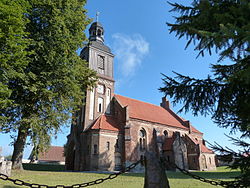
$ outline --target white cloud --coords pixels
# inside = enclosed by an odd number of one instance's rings
[[[119,65],[118,65],[122,74],[127,77],[133,75],[134,72],[138,66],[140,66],[143,59],[148,53],[149,51],[149,43],[139,34],[135,34],[131,36],[119,33],[117,33],[112,36],[114,40],[113,49],[115,55],[118,60]]]

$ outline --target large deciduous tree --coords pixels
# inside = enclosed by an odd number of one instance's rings
[[[1,129],[4,131],[17,131],[18,133],[14,143],[14,149],[12,157],[13,168],[22,168],[21,162],[23,154],[23,150],[28,136],[30,136],[31,140],[35,145],[40,144],[39,148],[49,143],[50,136],[55,134],[69,119],[72,113],[83,101],[84,93],[88,87],[94,84],[95,73],[87,68],[86,63],[77,54],[76,50],[81,47],[86,37],[83,32],[90,20],[86,17],[86,11],[83,7],[87,1],[83,0],[29,0],[25,10],[22,12],[23,18],[28,21],[25,25],[25,31],[28,35],[20,38],[31,40],[28,46],[25,50],[19,51],[24,53],[33,52],[27,55],[28,63],[23,70],[25,77],[20,79],[17,75],[2,84],[12,92],[7,99],[13,102],[7,108],[1,109],[1,114],[7,121],[1,121]],[[23,7],[24,3],[20,3],[18,7]],[[17,41],[12,42],[17,44]]]
[[[190,43],[194,43],[195,48],[194,50],[198,51],[198,56],[207,53],[211,55],[214,50],[219,56],[218,61],[211,65],[211,74],[205,79],[198,79],[176,73],[174,78],[164,75],[164,87],[160,88],[161,91],[173,98],[175,104],[180,102],[184,103],[181,111],[192,111],[195,115],[199,114],[211,114],[214,121],[221,127],[230,128],[232,132],[237,130],[241,132],[243,137],[250,137],[250,18],[250,4],[249,0],[194,0],[191,6],[186,6],[176,3],[170,3],[173,7],[172,11],[179,13],[179,16],[175,17],[175,23],[170,23],[166,24],[170,27],[170,33],[174,32],[178,38],[186,37],[188,41],[186,47],[188,47]],[[242,171],[241,181],[247,183],[244,185],[249,185],[250,173],[250,145],[244,142],[237,141],[237,144],[243,146],[244,150],[236,157],[239,161],[235,168],[240,167]],[[229,151],[224,150],[227,154]]]
[[[28,59],[27,55],[30,53],[27,50],[29,44],[31,40],[27,38],[28,33],[25,30],[25,26],[28,22],[23,13],[28,5],[24,0],[10,1],[6,0],[2,0],[0,3],[0,113],[7,107],[11,105],[15,105],[10,98],[12,91],[8,85],[10,81],[16,78],[21,79],[19,80],[25,79],[25,74],[24,70],[28,64]],[[0,120],[2,121],[7,120],[7,117],[0,115]],[[3,129],[0,127],[0,131]]]

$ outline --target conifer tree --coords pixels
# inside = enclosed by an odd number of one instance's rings
[[[21,162],[23,154],[23,149],[29,136],[35,145],[39,143],[39,148],[46,148],[44,146],[49,143],[51,136],[56,134],[65,123],[69,120],[71,115],[83,102],[84,93],[89,86],[93,85],[95,79],[95,73],[87,68],[86,63],[77,54],[76,50],[81,47],[86,37],[83,32],[90,20],[86,17],[86,11],[83,7],[87,1],[83,0],[29,0],[25,11],[21,12],[29,22],[25,24],[25,30],[28,34],[27,38],[31,40],[26,51],[33,53],[26,55],[29,59],[24,71],[25,75],[25,79],[19,79],[17,76],[4,85],[12,90],[12,92],[9,98],[15,105],[11,105],[1,111],[1,116],[9,119],[6,122],[1,121],[1,128],[5,131],[17,131],[17,136],[14,142],[14,149],[12,157],[13,167],[18,169],[22,168]]]
[[[186,48],[192,43],[194,43],[196,52],[198,50],[198,56],[204,56],[206,52],[211,55],[214,50],[219,56],[218,61],[211,65],[211,69],[212,75],[208,75],[207,79],[198,79],[176,73],[174,78],[164,75],[163,81],[165,85],[159,90],[173,98],[174,103],[184,103],[180,111],[191,111],[196,115],[200,113],[203,115],[210,114],[217,125],[226,128],[230,128],[232,132],[236,131],[240,131],[243,137],[249,138],[250,134],[250,31],[250,4],[249,0],[194,0],[191,6],[186,6],[176,3],[170,3],[174,9],[170,10],[181,14],[175,18],[175,23],[170,23],[166,24],[170,27],[170,33],[174,32],[178,38],[186,37],[188,41]],[[250,145],[237,140],[236,144],[243,146],[245,154],[239,153],[241,160],[236,166],[241,168],[242,172],[239,182],[245,182],[245,185],[250,185]],[[216,149],[227,154],[226,149],[224,151],[219,147],[213,147]]]

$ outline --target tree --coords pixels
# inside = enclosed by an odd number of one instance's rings
[[[23,14],[24,10],[28,5],[25,1],[21,0],[15,1],[2,0],[0,3],[0,65],[0,112],[9,106],[15,105],[10,98],[12,91],[8,86],[8,82],[15,78],[22,80],[25,76],[24,70],[28,64],[28,59],[27,55],[30,53],[26,50],[31,40],[27,38],[28,33],[25,30],[25,26],[28,22],[28,20]],[[0,115],[0,121],[5,121],[7,117]],[[0,130],[1,131],[2,126]]]
[[[29,60],[27,65],[24,70],[25,75],[25,79],[20,79],[16,77],[6,83],[6,87],[10,88],[12,92],[9,98],[14,104],[2,110],[0,116],[9,118],[7,122],[1,121],[1,126],[4,131],[18,131],[18,135],[14,142],[14,149],[12,157],[13,168],[22,168],[21,159],[22,161],[23,150],[28,136],[30,136],[31,140],[35,145],[39,144],[40,149],[49,142],[51,135],[55,135],[66,122],[70,119],[71,115],[83,102],[84,93],[88,87],[93,85],[95,81],[95,73],[86,67],[86,63],[77,55],[76,50],[81,47],[86,37],[83,32],[89,22],[84,8],[85,0],[73,0],[69,1],[63,0],[29,0],[29,7],[22,13],[29,22],[25,24],[25,30],[28,34],[27,38],[32,40],[26,51],[34,53],[28,55]]]
[[[203,115],[211,114],[214,121],[221,127],[231,128],[232,132],[239,130],[244,138],[250,136],[250,51],[250,4],[248,0],[194,0],[191,6],[186,6],[175,3],[170,3],[173,7],[172,11],[181,13],[179,17],[175,17],[175,24],[170,23],[166,24],[170,27],[170,33],[175,32],[178,38],[187,37],[187,43],[186,48],[193,42],[195,46],[194,50],[198,51],[198,55],[204,56],[206,51],[211,55],[214,50],[219,56],[218,62],[215,62],[211,67],[211,71],[214,75],[210,75],[205,79],[198,79],[176,73],[176,77],[172,78],[168,76],[164,75],[164,87],[160,88],[161,91],[173,98],[174,103],[182,102],[183,106],[180,111],[186,112],[190,110],[196,115],[199,113]],[[250,161],[249,157],[241,155],[248,162],[239,163],[242,171],[242,180],[249,180],[250,165]],[[245,145],[245,151],[250,152],[249,145]],[[246,166],[243,169],[243,164]]]

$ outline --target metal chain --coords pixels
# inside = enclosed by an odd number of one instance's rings
[[[9,181],[15,184],[15,185],[31,187],[32,188],[77,188],[90,186],[95,185],[102,183],[107,180],[111,180],[122,174],[131,170],[136,167],[139,163],[144,163],[144,159],[141,159],[125,168],[125,170],[115,173],[110,174],[109,176],[105,178],[101,178],[96,180],[84,183],[71,185],[69,186],[62,185],[50,186],[49,185],[37,184],[33,183],[33,184],[17,179],[13,179],[4,174],[0,174],[0,179],[4,180],[5,181]],[[240,181],[229,181],[215,180],[207,179],[197,175],[191,173],[187,170],[181,168],[176,165],[176,164],[168,162],[163,156],[161,159],[161,163],[166,167],[169,165],[177,169],[184,174],[189,176],[200,181],[216,186],[220,186],[230,188],[243,188],[246,187],[239,182]]]
[[[1,174],[0,172],[0,179],[4,180],[5,181],[9,181],[15,184],[15,185],[31,187],[32,188],[77,188],[90,186],[95,185],[102,183],[107,180],[111,180],[122,174],[131,170],[136,167],[139,163],[143,163],[143,161],[142,159],[132,164],[125,168],[125,170],[119,171],[120,172],[110,174],[108,177],[104,178],[96,179],[96,180],[84,183],[71,185],[70,186],[60,185],[52,186],[40,184],[33,183],[29,183],[18,179],[13,179],[4,174]]]
[[[177,169],[184,174],[189,176],[193,178],[203,182],[208,183],[215,186],[220,186],[230,188],[242,188],[247,187],[243,185],[238,181],[229,181],[215,180],[207,179],[197,175],[191,173],[187,170],[181,168],[176,165],[177,164],[171,163],[164,158],[166,157],[162,157],[161,159],[161,163],[166,167],[169,165]]]

